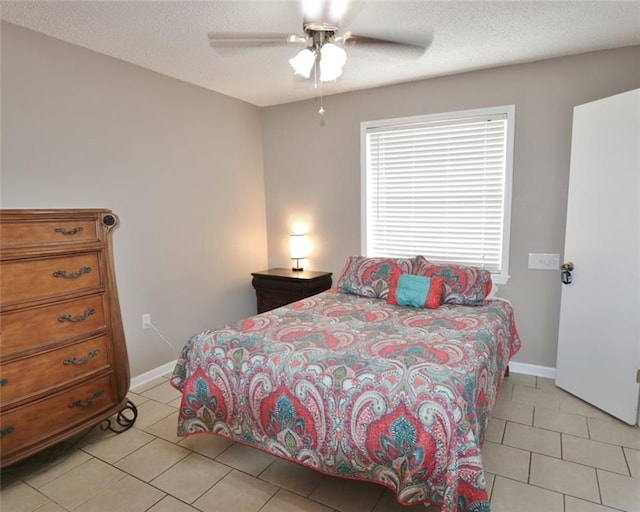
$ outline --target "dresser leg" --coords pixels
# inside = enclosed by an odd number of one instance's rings
[[[104,420],[100,425],[100,429],[104,431],[109,430],[117,434],[124,432],[133,426],[137,418],[138,413],[137,408],[131,400],[127,400],[126,405],[116,414],[115,418],[113,417]],[[111,425],[114,420],[117,425]]]

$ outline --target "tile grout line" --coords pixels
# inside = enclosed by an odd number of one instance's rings
[[[598,473],[597,469],[595,470],[596,476],[596,482],[598,493],[599,500],[600,504],[604,505],[603,503],[602,492],[600,482],[600,477]]]
[[[563,446],[562,441],[563,437],[563,433],[560,433],[561,438],[561,458],[559,459],[556,457],[550,457],[551,458],[565,462],[576,464],[591,469],[595,472],[596,477],[596,481],[598,488],[599,504],[602,505],[602,497],[601,493],[597,467],[571,461],[567,461],[562,458],[563,454],[564,456],[563,450]],[[533,452],[529,450],[529,467],[528,476],[526,484],[529,485],[552,492],[558,493],[563,495],[563,502],[565,501],[564,496],[568,496],[565,493],[561,493],[556,490],[550,489],[531,483],[531,473]],[[534,409],[533,413],[535,418],[535,411],[536,409],[534,405]],[[546,455],[541,454],[537,455],[549,457]],[[576,496],[576,498],[581,499],[585,498],[580,498]],[[505,434],[506,432],[506,424],[505,426]],[[584,501],[590,501],[589,499]],[[508,444],[504,446],[509,446]],[[617,474],[619,473],[611,472]],[[504,478],[509,478],[508,476]],[[517,481],[517,480],[511,479]]]
[[[128,474],[133,477],[176,499],[186,504],[191,507],[195,506],[162,489],[153,484],[152,482],[154,480],[171,469],[176,465],[185,460],[191,454],[196,454],[224,466],[230,470],[219,480],[213,484],[192,501],[195,502],[219,483],[234,470],[272,485],[279,489],[277,490],[284,489],[294,494],[326,507],[327,505],[315,500],[310,497],[313,492],[320,484],[321,479],[316,485],[308,496],[305,496],[294,491],[291,491],[279,485],[267,481],[259,477],[277,460],[272,461],[268,466],[257,475],[252,474],[218,460],[217,458],[232,448],[237,443],[233,443],[213,458],[199,453],[182,446],[182,448],[189,450],[190,454],[184,457],[171,466],[166,469],[150,481],[146,482],[138,477],[129,473]],[[146,433],[158,439],[165,440],[151,433],[144,431]],[[266,502],[268,503],[278,491]],[[179,443],[171,443],[179,447]],[[115,466],[113,466],[122,471],[127,472]],[[131,452],[132,454],[139,449],[139,448]],[[262,509],[266,503],[260,508]]]
[[[96,456],[90,455],[95,458],[104,462],[114,468],[137,480],[142,483],[151,487],[163,493],[165,495],[146,510],[148,510],[153,507],[163,499],[168,496],[169,496],[181,502],[190,507],[195,507],[193,505],[159,487],[151,482],[174,467],[192,454],[196,454],[207,458],[219,464],[226,466],[230,470],[224,475],[226,476],[234,469],[220,462],[193,451],[188,448],[181,447],[190,452],[186,456],[177,461],[147,482],[138,476],[116,466],[115,463],[136,452],[140,449],[156,440],[166,440],[155,435],[145,431],[140,431],[146,433],[154,437],[154,439],[135,449],[126,455],[122,457],[113,463],[105,461]],[[224,478],[223,476],[221,479],[213,484],[205,491],[192,501],[194,502],[207,492]],[[176,446],[181,446],[177,443],[170,443]]]
[[[531,480],[532,460],[533,456],[533,452],[529,451],[528,463],[527,482],[525,482],[529,485],[531,485],[530,480]]]
[[[159,487],[152,482],[168,471],[180,463],[193,454],[203,456],[194,451],[189,450],[190,452],[187,456],[182,459],[178,461],[172,466],[168,468],[148,482],[145,482],[139,478],[132,475],[136,478],[162,492],[169,496],[186,504],[191,507],[194,507],[193,503],[194,503],[213,488],[216,485],[224,479],[235,468],[230,468],[230,467],[218,462],[213,459],[209,459],[219,464],[223,465],[229,469],[224,476],[214,483],[203,492],[193,499],[191,503],[187,502],[183,499]]]
[[[527,472],[527,485],[531,485],[531,469],[533,465],[533,451],[529,451],[529,469]],[[532,425],[534,425],[536,421],[536,406],[534,405],[533,407],[533,411],[531,411],[531,428],[536,428]],[[536,377],[536,387],[538,384],[538,377]]]
[[[147,445],[157,439],[155,435],[140,429],[136,429],[138,428],[134,426],[132,427],[139,431],[154,437],[155,439],[148,440],[143,444],[119,458],[113,461],[108,461],[99,456],[94,454],[90,452],[85,449],[88,445],[84,446],[77,448],[82,451],[88,455],[104,462],[108,464],[117,469],[120,469],[115,466],[115,464],[120,461],[124,458]],[[124,435],[124,432],[120,433]],[[120,435],[119,433],[115,435]]]
[[[498,477],[506,479],[520,484],[527,485],[542,490],[556,494],[558,494],[564,497],[570,497],[590,503],[607,507],[614,511],[627,512],[625,510],[614,507],[600,503],[587,499],[583,497],[575,496],[571,494],[564,493],[556,490],[547,488],[537,484],[533,484],[525,483],[521,481],[507,476],[501,475],[496,475],[496,479]]]
[[[623,457],[627,466],[628,475],[629,477],[634,478],[634,477],[631,470],[630,457],[627,456],[627,451],[626,451],[623,446],[622,449]]]
[[[179,501],[180,501],[191,508],[191,505],[188,504],[163,491],[165,495],[153,504],[144,510],[144,512],[147,512],[154,508],[157,505],[166,498],[169,497],[173,498]]]
[[[496,475],[496,479],[498,477],[509,480],[515,482],[519,484],[526,485],[542,490],[556,494],[566,496],[566,494],[559,491],[547,488],[537,484],[530,483],[526,483],[511,477],[502,475]],[[590,503],[596,503],[582,498],[576,497],[577,499],[581,499]],[[567,496],[572,496],[571,494]],[[495,481],[494,484],[495,487]]]
[[[122,472],[125,474],[120,478],[119,478],[113,482],[107,487],[102,488],[99,492],[93,494],[86,499],[75,506],[73,510],[77,509],[86,503],[87,503],[92,499],[98,496],[111,486],[115,485],[124,479],[129,476],[126,472]],[[104,463],[115,469],[119,469],[105,462],[98,458],[92,457],[99,461]],[[68,510],[67,508],[59,504],[63,509]],[[87,462],[91,461],[90,458]]]
[[[271,484],[278,488],[274,494],[270,496],[270,497],[263,505],[259,507],[258,512],[262,511],[267,504],[270,503],[283,487],[273,484],[259,477],[263,474],[278,460],[276,459],[269,464],[257,475],[254,477],[260,480]],[[230,447],[226,449],[228,450],[230,448]],[[224,453],[225,449],[222,453]]]
[[[385,492],[383,489],[383,491],[378,498],[371,508],[370,511],[370,512],[374,510],[381,501],[383,498]]]
[[[22,483],[39,494],[46,498],[47,501],[55,504],[66,511],[70,510],[40,489],[46,486],[65,476],[69,473],[92,461],[93,458],[110,466],[110,464],[88,453],[89,458],[64,472],[46,483],[42,484],[41,488],[36,487],[23,478],[19,478],[15,483]],[[50,468],[72,456],[73,450],[83,451],[80,447],[76,446],[98,425],[96,425],[74,440],[70,445],[66,447],[62,453],[58,455],[58,462],[56,462],[56,458],[50,460],[46,463]],[[86,500],[77,505],[80,506],[96,495],[92,495]],[[37,508],[41,508],[47,504],[46,502]],[[116,481],[119,481],[123,478],[121,478]]]

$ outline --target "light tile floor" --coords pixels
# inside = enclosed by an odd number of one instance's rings
[[[10,512],[95,512],[108,511],[141,512],[366,512],[436,511],[436,507],[405,507],[398,504],[392,493],[377,485],[333,478],[218,437],[204,435],[181,439],[175,435],[179,395],[163,377],[134,390],[130,395],[140,411],[135,427],[120,435],[105,433],[96,428],[80,438],[38,455],[2,472],[0,510]],[[596,512],[617,511],[640,512],[640,429],[626,425],[557,388],[551,380],[515,374],[506,379],[486,434],[483,455],[493,512]]]

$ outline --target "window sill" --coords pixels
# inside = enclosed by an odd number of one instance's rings
[[[497,285],[503,285],[507,284],[510,278],[510,276],[509,275],[499,274],[492,274],[492,282],[496,284]]]

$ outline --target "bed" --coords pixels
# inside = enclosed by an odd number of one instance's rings
[[[489,511],[489,506],[480,448],[509,360],[521,348],[511,305],[503,299],[490,300],[486,273],[457,266],[435,266],[423,259],[392,259],[353,257],[347,261],[336,288],[280,308],[251,317],[218,330],[209,330],[193,336],[184,346],[172,377],[172,383],[182,394],[177,433],[182,436],[204,433],[217,434],[330,475],[375,482],[392,489],[401,504],[437,503],[443,511]],[[430,279],[431,291],[444,281],[436,308],[403,306],[404,276],[416,274]],[[472,277],[477,291],[461,298],[461,287],[468,289]]]

